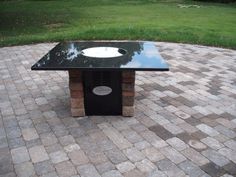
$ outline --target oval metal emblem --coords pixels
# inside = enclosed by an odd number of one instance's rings
[[[106,86],[98,86],[94,88],[93,88],[92,92],[96,95],[103,96],[110,94],[112,91],[112,89],[110,87]]]

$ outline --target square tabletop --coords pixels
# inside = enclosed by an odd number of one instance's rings
[[[36,63],[32,66],[31,70],[70,70],[74,69],[85,70],[137,70],[141,71],[142,70],[146,71],[150,70],[155,71],[168,71],[169,69],[168,65],[158,52],[158,48],[156,47],[154,42],[89,42],[64,42],[57,45],[44,56]]]

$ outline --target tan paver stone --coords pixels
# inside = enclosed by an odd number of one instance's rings
[[[160,152],[170,160],[174,163],[177,164],[178,164],[186,160],[186,158],[180,153],[176,150],[170,147],[167,147],[160,149]]]
[[[222,167],[228,164],[230,161],[227,159],[222,155],[218,152],[213,150],[207,149],[209,150],[202,151],[202,154],[206,157],[211,161],[218,165],[218,166]]]
[[[234,140],[228,140],[230,141],[226,141],[224,144],[229,148],[233,150],[236,150],[236,141]]]
[[[158,168],[166,174],[167,176],[172,177],[179,176],[177,177],[182,177],[186,176],[184,172],[180,169],[172,162],[170,160],[164,159],[160,161],[157,164]]]
[[[133,145],[139,150],[142,150],[151,146],[149,142],[148,144],[148,142],[144,140],[145,141],[138,142]]]
[[[63,151],[55,151],[57,152],[53,152],[49,154],[49,155],[51,159],[54,164],[59,163],[70,159],[68,158],[67,154]]]
[[[167,177],[167,175],[163,172],[157,169],[155,170],[154,170],[148,174],[148,177]]]
[[[182,154],[196,164],[200,166],[204,165],[210,162],[209,161],[209,160],[203,156],[198,152],[195,150],[191,148],[188,148],[180,152],[182,153]]]
[[[45,146],[49,146],[54,144],[57,143],[58,140],[57,139],[55,135],[51,133],[44,133],[46,134],[42,134],[40,135],[43,145]]]
[[[152,162],[156,162],[165,158],[162,153],[157,150],[157,149],[153,147],[148,147],[150,148],[146,148],[142,150],[142,153]]]
[[[203,132],[209,135],[210,136],[215,136],[219,135],[219,132],[214,129],[211,127],[205,124],[199,124],[201,125],[197,125],[196,127]]]
[[[219,153],[226,157],[230,160],[234,162],[235,164],[236,162],[236,152],[228,148],[222,148],[218,150]]]
[[[96,168],[100,174],[103,174],[104,173],[115,169],[115,165],[114,165],[109,161],[107,161],[107,162],[96,165]]]
[[[32,162],[35,163],[47,160],[49,159],[49,157],[44,147],[42,146],[36,146],[29,148],[29,152]]]
[[[229,129],[221,125],[219,125],[215,127],[215,130],[226,136],[230,138],[235,138],[236,136],[236,132],[231,130],[232,129]]]
[[[102,177],[123,177],[119,171],[115,170],[111,170],[111,171],[106,172],[102,174]]]
[[[122,173],[124,173],[134,169],[135,167],[135,165],[129,161],[125,161],[127,162],[123,162],[121,163],[116,165],[116,168]]]
[[[172,137],[174,138],[167,139],[166,142],[169,144],[175,149],[179,151],[181,151],[189,147],[185,142],[176,137]]]
[[[28,141],[33,140],[39,138],[39,137],[35,129],[33,128],[26,128],[28,129],[24,129],[23,128],[22,133],[24,140]]]
[[[104,128],[103,131],[104,132],[106,136],[108,136],[111,141],[120,149],[125,149],[132,146],[132,145],[129,141],[124,138],[122,134],[118,132],[115,128],[109,127],[108,128]]]
[[[147,159],[142,159],[144,160],[135,163],[135,165],[140,171],[144,173],[148,173],[156,169],[157,168],[152,162]]]
[[[70,144],[64,147],[64,148],[66,152],[71,152],[76,150],[80,150],[80,146],[77,144]]]
[[[170,124],[166,124],[162,126],[165,128],[170,132],[175,135],[178,134],[185,132],[179,127],[173,124],[169,123]]]
[[[224,147],[224,145],[214,138],[210,137],[206,137],[206,138],[201,139],[201,143],[202,142],[208,146],[209,147],[215,150],[217,150],[223,147]]]
[[[151,144],[158,149],[161,148],[168,146],[168,144],[163,140],[156,140],[151,143]]]
[[[189,133],[193,133],[198,131],[198,129],[191,125],[185,122],[183,123],[178,124],[179,127],[185,131]]]
[[[56,170],[60,177],[70,177],[77,174],[76,168],[74,167],[70,161],[66,161],[59,163],[55,165]]]
[[[25,162],[30,160],[30,158],[27,150],[26,147],[23,146],[23,147],[16,148],[11,150],[11,152],[13,163],[17,164],[20,163]]]
[[[18,177],[23,177],[34,176],[35,174],[34,168],[31,162],[26,162],[18,164],[15,166],[15,170]]]
[[[215,120],[217,121],[217,122],[228,128],[232,129],[236,128],[236,123],[235,123],[223,118],[219,118]]]
[[[195,140],[189,140],[188,145],[189,143],[189,146],[193,147],[193,148],[198,150],[202,150],[207,148],[207,146],[199,141]]]
[[[84,152],[80,150],[75,150],[77,151],[70,152],[68,155],[71,160],[73,164],[78,165],[80,165],[87,164],[89,161],[88,157],[86,156]]]
[[[189,115],[182,111],[176,111],[175,114],[182,119],[186,119],[190,118],[190,115]]]
[[[128,172],[124,173],[124,177],[141,177],[145,176],[140,170],[136,169],[135,169],[133,170],[132,170]]]
[[[79,172],[80,176],[87,177],[100,177],[100,176],[95,167],[91,164],[85,164],[87,165],[82,165],[77,167],[77,171]]]
[[[131,148],[123,150],[124,154],[127,156],[130,161],[135,162],[139,161],[144,159],[145,157],[142,153],[135,148]]]
[[[96,153],[92,153],[88,154],[88,158],[90,159],[91,163],[93,163],[95,165],[107,162],[108,160],[108,159],[103,152],[100,152]]]

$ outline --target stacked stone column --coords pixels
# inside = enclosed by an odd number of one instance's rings
[[[70,97],[71,105],[71,112],[73,117],[76,117],[85,116],[84,99],[83,85],[82,80],[82,72],[77,70],[69,70],[69,86],[71,98]]]
[[[134,115],[134,105],[135,87],[135,71],[123,71],[122,74],[122,115],[128,117],[130,117]]]

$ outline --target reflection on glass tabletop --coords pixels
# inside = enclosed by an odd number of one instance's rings
[[[73,69],[88,70],[142,70],[165,71],[168,71],[169,69],[168,65],[158,52],[158,48],[156,47],[154,42],[90,42],[66,42],[58,44],[36,63],[32,66],[31,70],[69,70]]]

